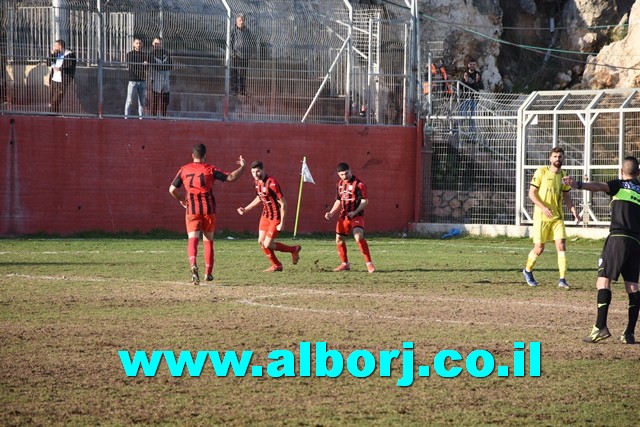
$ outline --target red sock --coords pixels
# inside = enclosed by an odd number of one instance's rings
[[[276,255],[274,251],[268,248],[263,248],[263,251],[272,264],[273,265],[277,266],[281,265],[281,264]]]
[[[346,242],[342,242],[337,244],[337,248],[340,259],[343,263],[347,263],[348,262]]]
[[[275,244],[275,251],[285,252],[292,253],[294,252],[294,247],[292,246],[290,246],[277,242]]]
[[[205,269],[205,275],[211,275],[213,270],[214,262],[214,242],[209,240],[204,240],[204,247]]]
[[[198,244],[199,242],[199,238],[197,237],[190,237],[188,240],[187,252],[190,266],[196,265]]]
[[[369,249],[367,241],[365,239],[361,239],[357,242],[361,251],[364,256],[365,260],[367,263],[371,262],[371,258]]]

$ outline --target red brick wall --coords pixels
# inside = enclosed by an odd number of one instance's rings
[[[345,161],[351,165],[353,173],[367,183],[371,201],[366,216],[367,231],[401,231],[413,220],[417,204],[417,170],[418,137],[414,127],[370,127],[359,125],[275,124],[250,123],[68,118],[28,116],[0,116],[0,133],[4,145],[0,155],[3,182],[0,190],[1,216],[0,235],[44,232],[64,234],[90,230],[117,231],[184,230],[183,210],[167,191],[180,166],[190,161],[191,146],[202,142],[208,147],[207,161],[226,171],[235,170],[237,157],[242,154],[249,165],[255,159],[262,160],[268,173],[280,181],[290,209],[284,230],[293,231],[299,186],[301,162],[304,155],[317,185],[304,183],[298,233],[333,232],[334,223],[324,219],[324,212],[334,203],[337,163]],[[235,208],[248,204],[254,197],[251,174],[248,169],[238,182],[216,183],[214,189],[218,205],[218,230],[257,231],[259,209],[240,217]]]

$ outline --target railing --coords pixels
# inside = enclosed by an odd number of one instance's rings
[[[422,220],[430,222],[482,224],[515,224],[515,218],[512,210],[516,203],[515,194],[517,122],[518,110],[526,100],[527,95],[478,92],[456,80],[432,81],[430,97],[424,97],[425,135],[426,144],[423,156],[423,168],[428,171],[426,188],[422,208]]]
[[[162,0],[145,2],[146,7],[140,10],[135,1],[112,2],[102,10],[86,2],[67,0],[65,8],[25,6],[19,3],[3,2],[0,6],[0,77],[1,112],[82,116],[123,116],[128,84],[126,52],[130,51],[134,38],[141,38],[148,52],[154,37],[162,36],[164,48],[172,54],[173,62],[170,72],[170,95],[167,115],[155,118],[343,123],[348,122],[394,125],[407,124],[407,96],[406,87],[410,78],[404,60],[408,53],[404,43],[409,20],[406,9],[389,10],[389,6],[371,6],[358,8],[351,21],[343,0],[269,1],[201,1],[175,0],[170,8]],[[48,59],[53,42],[61,37],[78,57],[75,77],[65,92],[60,112],[52,111]],[[242,69],[246,74],[246,95],[235,96],[232,92],[233,63],[229,37],[237,11],[245,14],[247,27],[256,36],[250,59]],[[147,67],[144,118],[152,114],[152,65]],[[352,33],[351,53],[340,50]],[[349,55],[357,60],[348,62]]]
[[[451,81],[452,95],[440,91],[432,93],[432,115],[428,115],[429,107],[425,104],[425,146],[423,150],[423,168],[425,172],[425,191],[422,208],[422,220],[432,222],[482,224],[532,224],[533,205],[527,194],[532,175],[538,167],[547,165],[550,151],[555,146],[562,146],[567,156],[563,169],[578,179],[604,181],[616,178],[622,158],[627,154],[637,152],[640,147],[636,137],[640,132],[640,92],[636,89],[597,91],[573,91],[539,92],[527,95],[474,92],[455,81]],[[581,209],[587,224],[594,226],[607,225],[610,219],[609,199],[607,195],[573,191],[573,201]],[[472,113],[467,105],[471,99],[475,105]],[[565,218],[572,218],[565,206]]]

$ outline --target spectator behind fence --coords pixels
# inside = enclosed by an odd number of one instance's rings
[[[477,63],[475,59],[470,59],[468,62],[468,68],[463,75],[462,83],[472,90],[463,87],[463,100],[461,106],[461,111],[462,115],[468,115],[469,119],[469,132],[474,133],[476,132],[474,116],[476,112],[477,96],[476,92],[482,89],[481,75],[477,67]]]
[[[51,69],[49,80],[51,91],[51,112],[59,112],[65,93],[73,81],[75,74],[77,59],[75,53],[66,49],[66,45],[64,40],[55,40],[48,63]]]
[[[6,69],[6,64],[7,60],[5,56],[0,55],[0,103],[4,103],[8,102],[7,96],[6,85],[7,78]]]
[[[152,92],[151,103],[151,115],[155,116],[159,115],[163,116],[167,116],[167,110],[170,99],[170,71],[172,67],[172,60],[170,54],[162,46],[162,37],[156,37],[153,41],[153,48],[151,54],[150,76]]]
[[[149,62],[149,55],[142,51],[143,41],[137,38],[133,42],[133,50],[127,53],[126,57],[126,61],[128,65],[129,74],[129,78],[125,108],[124,114],[126,119],[129,115],[134,96],[137,96],[138,106],[138,114],[140,119],[143,116],[146,99],[146,68]]]
[[[231,91],[233,95],[247,95],[246,88],[246,76],[250,58],[256,44],[254,36],[251,32],[245,25],[245,15],[239,12],[236,17],[236,24],[231,33],[230,47],[232,52],[231,77]]]

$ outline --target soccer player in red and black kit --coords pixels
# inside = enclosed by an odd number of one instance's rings
[[[263,271],[268,272],[282,271],[283,268],[274,251],[291,253],[293,265],[298,263],[301,245],[291,246],[285,245],[275,241],[278,234],[282,230],[287,210],[287,204],[280,187],[279,183],[273,177],[266,175],[262,161],[254,161],[251,165],[251,173],[255,181],[255,189],[257,196],[245,207],[238,207],[237,212],[242,215],[262,203],[263,207],[262,213],[259,225],[259,230],[258,243],[271,263],[271,267]]]
[[[368,272],[373,274],[376,270],[371,260],[369,248],[364,236],[364,209],[368,205],[368,201],[366,185],[359,179],[352,174],[348,163],[340,163],[337,167],[337,172],[340,180],[337,184],[337,197],[335,202],[330,211],[325,214],[325,219],[331,220],[339,210],[340,212],[336,227],[336,242],[339,255],[342,262],[334,271],[346,271],[350,270],[350,264],[348,260],[345,237],[352,231],[355,239],[365,259]]]
[[[182,166],[178,172],[169,189],[170,194],[186,209],[186,227],[188,235],[188,245],[187,250],[192,277],[192,281],[195,285],[199,285],[200,281],[196,259],[200,232],[203,236],[206,280],[213,281],[214,247],[213,242],[216,220],[216,204],[212,189],[215,179],[224,182],[234,182],[244,173],[245,161],[241,155],[238,160],[239,168],[230,173],[221,170],[210,164],[206,164],[206,147],[202,144],[196,144],[192,150],[193,162]],[[184,184],[186,192],[184,198],[178,189]]]

